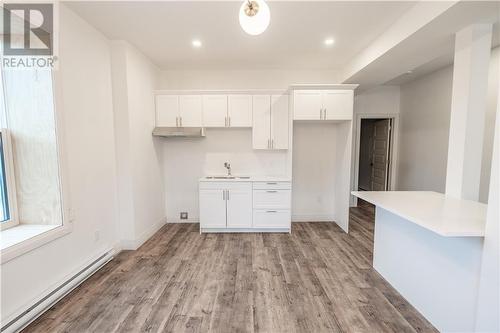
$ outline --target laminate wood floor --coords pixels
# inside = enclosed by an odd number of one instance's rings
[[[27,332],[273,332],[436,332],[434,328],[386,282],[372,269],[373,227],[373,207],[363,203],[359,208],[351,209],[351,234],[345,234],[333,223],[294,223],[292,234],[199,234],[198,224],[171,224],[164,227],[137,251],[123,251],[117,257],[24,330]]]

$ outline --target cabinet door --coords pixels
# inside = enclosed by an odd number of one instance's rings
[[[251,228],[252,226],[253,213],[252,202],[252,186],[249,182],[248,184],[236,184],[228,188],[227,197],[227,228]]]
[[[353,90],[332,90],[330,91],[324,91],[323,98],[323,107],[325,110],[326,120],[351,120],[353,116]]]
[[[228,95],[228,106],[229,110],[228,114],[229,118],[229,123],[230,127],[252,127],[252,95]]]
[[[204,189],[199,192],[200,220],[200,224],[201,228],[226,228],[226,203],[224,191],[226,191],[222,189]]]
[[[296,90],[294,93],[294,111],[293,120],[321,120],[321,111],[323,107],[322,100],[322,92],[315,90]]]
[[[227,95],[203,95],[203,121],[204,127],[226,127],[228,105],[227,102]]]
[[[202,95],[180,95],[179,98],[179,105],[181,121],[181,127],[203,127],[202,116]]]
[[[271,121],[271,95],[254,95],[253,98],[253,128],[252,132],[253,140],[253,149],[270,149],[270,135],[271,131],[270,127]]]
[[[289,112],[288,95],[273,95],[271,99],[271,147],[274,149],[288,149],[289,145]]]
[[[155,99],[156,107],[156,127],[177,127],[178,125],[177,119],[179,116],[179,97],[176,95],[157,95]]]

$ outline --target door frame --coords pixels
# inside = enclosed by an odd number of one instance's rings
[[[359,113],[354,115],[353,133],[354,145],[354,156],[352,166],[351,189],[353,191],[358,191],[359,171],[359,159],[360,147],[361,123],[362,119],[392,119],[392,125],[390,143],[390,149],[389,154],[390,154],[389,190],[394,191],[397,187],[398,155],[399,133],[399,114],[375,113]],[[351,208],[357,206],[357,197],[351,195],[350,204],[351,202]]]

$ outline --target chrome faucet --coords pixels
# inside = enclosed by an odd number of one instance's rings
[[[225,162],[224,165],[224,166],[227,170],[228,172],[228,176],[231,176],[231,166],[229,162]]]

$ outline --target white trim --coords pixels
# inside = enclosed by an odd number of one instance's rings
[[[67,223],[52,230],[47,231],[42,233],[27,240],[21,242],[17,244],[11,246],[1,251],[0,258],[0,262],[2,265],[7,262],[15,258],[31,251],[45,244],[72,232],[73,227],[73,223]]]
[[[168,218],[167,221],[167,223],[171,224],[194,223],[199,223],[199,219],[195,218],[191,219],[187,219],[173,218]]]
[[[116,253],[113,249],[108,249],[95,256],[94,256],[55,284],[30,301],[3,320],[2,324],[6,325],[14,321],[7,329],[2,326],[2,332],[8,333],[20,331],[40,316],[52,306],[91,276],[111,260],[113,259]]]
[[[166,220],[167,219],[163,218],[161,220],[157,222],[148,229],[141,234],[137,239],[126,239],[121,241],[121,249],[126,250],[136,250],[140,247],[160,229],[166,224]]]
[[[358,84],[292,84],[289,86],[291,90],[324,90],[328,89],[341,90],[354,90],[360,85]]]
[[[335,217],[332,215],[292,215],[292,223],[295,222],[335,222]]]
[[[9,208],[9,213],[10,219],[7,221],[1,223],[0,230],[5,230],[9,228],[13,227],[19,224],[16,187],[15,170],[13,161],[12,146],[12,142],[10,132],[7,128],[2,128],[0,131],[0,135],[2,136],[3,144],[3,155],[4,161],[6,182],[7,192],[7,197]]]
[[[398,149],[399,137],[399,121],[400,115],[393,113],[359,113],[354,114],[355,118],[353,133],[353,137],[355,141],[354,146],[354,155],[352,167],[351,187],[351,191],[357,191],[359,183],[359,161],[361,125],[361,119],[393,119],[392,128],[391,149],[390,154],[391,158],[390,165],[391,170],[389,187],[392,192],[397,189],[398,154],[399,148]],[[351,195],[350,200],[351,206],[357,206],[357,197]]]
[[[255,95],[266,94],[271,95],[275,94],[282,95],[288,95],[289,91],[285,89],[249,89],[245,90],[154,90],[153,92],[155,96],[158,95],[200,95],[223,94],[227,94],[229,95],[234,94]]]
[[[199,233],[290,233],[291,229],[289,228],[222,228],[224,229],[216,228],[201,228]]]

